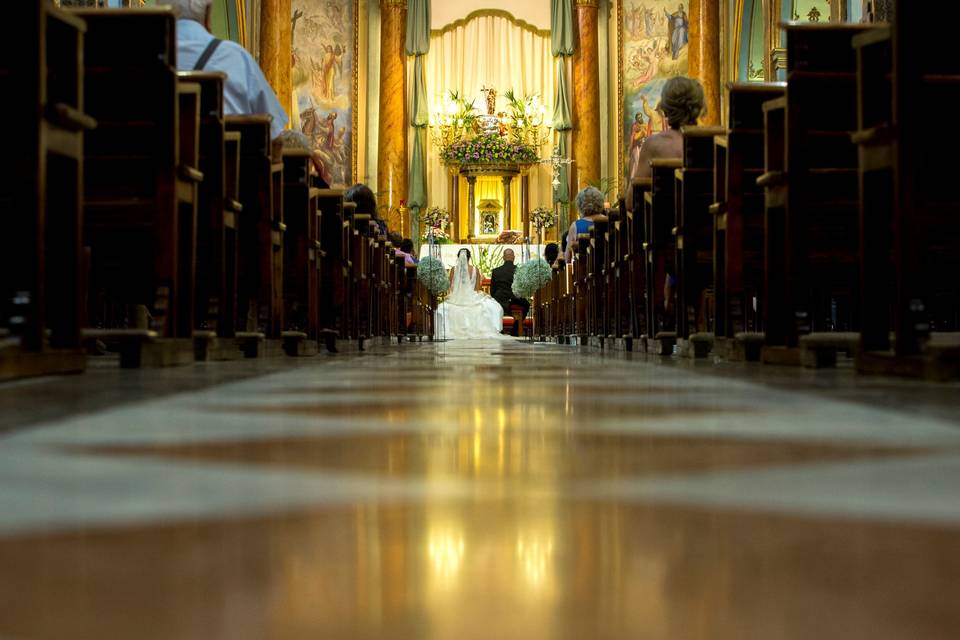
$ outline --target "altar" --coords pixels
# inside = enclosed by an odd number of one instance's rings
[[[507,249],[513,249],[515,256],[515,264],[519,265],[530,259],[542,257],[544,245],[536,244],[525,245],[521,244],[443,244],[434,246],[434,251],[439,250],[441,262],[448,268],[452,268],[456,263],[458,251],[465,248],[470,251],[473,264],[479,269],[484,276],[489,277],[492,269],[502,264],[502,253]],[[422,258],[430,255],[430,245],[423,244],[420,250],[420,257]]]

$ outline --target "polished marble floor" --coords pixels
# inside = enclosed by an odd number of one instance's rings
[[[960,386],[857,377],[848,370],[815,373],[755,366],[681,362],[523,342],[453,343],[382,346],[364,353],[292,360],[211,364],[162,371],[122,372],[102,366],[83,376],[0,384],[0,638],[277,639],[808,639],[960,638]]]

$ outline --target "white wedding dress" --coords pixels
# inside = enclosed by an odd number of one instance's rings
[[[450,290],[446,298],[436,311],[435,334],[436,339],[502,339],[508,336],[502,336],[503,308],[497,301],[477,289],[478,270],[470,268],[466,255],[462,254],[458,258],[457,264],[454,268]]]

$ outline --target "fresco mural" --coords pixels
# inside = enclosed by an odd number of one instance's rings
[[[620,42],[619,52],[622,75],[620,90],[620,120],[622,124],[622,179],[628,180],[637,161],[640,147],[645,139],[667,127],[665,120],[656,110],[663,85],[670,77],[687,74],[688,67],[689,16],[685,4],[676,0],[619,0],[620,23],[618,27]]]
[[[322,160],[324,180],[331,186],[348,186],[354,182],[356,159],[356,128],[355,115],[357,88],[357,0],[294,0],[292,4],[293,40],[292,63],[292,80],[294,96],[293,124],[307,135]]]

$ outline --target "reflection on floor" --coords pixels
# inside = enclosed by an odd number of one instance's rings
[[[811,373],[757,367],[703,366],[517,342],[388,346],[363,354],[274,363],[225,363],[116,378],[112,371],[0,387],[0,638],[36,638],[613,639],[955,638],[960,627],[956,588],[960,578],[960,386],[855,378],[848,372]]]

